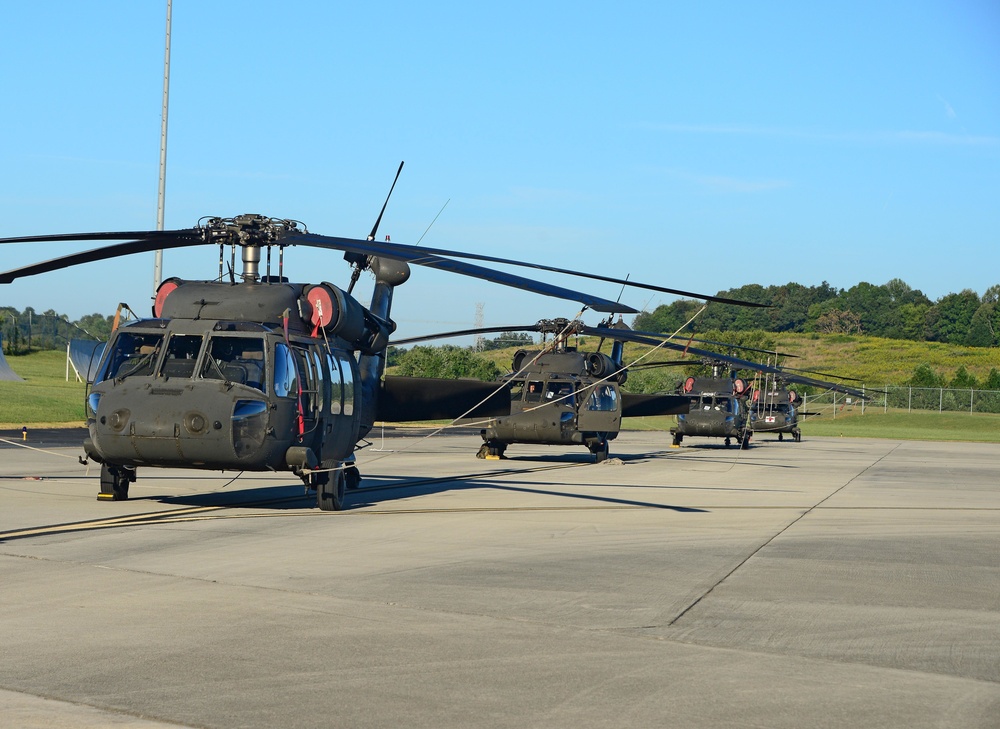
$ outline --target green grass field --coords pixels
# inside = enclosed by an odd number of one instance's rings
[[[22,382],[0,381],[0,428],[49,425],[53,424],[82,425],[85,420],[84,400],[85,384],[76,381],[74,374],[70,369],[70,381],[66,382],[66,354],[63,350],[35,351],[27,355],[6,357],[12,369],[26,381]]]
[[[875,410],[867,410],[863,416],[858,408],[855,412],[840,413],[834,418],[827,414],[805,419],[799,424],[804,437],[817,436],[878,438],[901,440],[963,441],[972,442],[1000,442],[1000,415],[990,414],[944,413],[921,411],[911,413]],[[645,430],[668,430],[674,422],[673,417],[627,418],[624,429]]]
[[[70,381],[66,382],[66,362],[64,350],[34,352],[28,355],[6,357],[11,366],[26,381],[22,382],[0,382],[0,429],[57,425],[81,425],[84,421],[84,384],[76,381],[71,369]],[[957,413],[883,411],[870,408],[862,415],[859,407],[848,411],[839,411],[835,417],[828,411],[817,417],[806,419],[801,425],[803,436],[832,436],[922,440],[988,442],[1000,442],[1000,415]],[[628,418],[624,425],[625,429],[640,430],[668,430],[674,422],[674,417]]]

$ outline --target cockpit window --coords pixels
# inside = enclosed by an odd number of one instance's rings
[[[285,344],[279,342],[274,345],[274,392],[277,396],[294,398],[298,396],[298,382],[295,364],[289,349]]]
[[[611,385],[603,384],[594,388],[588,400],[588,409],[595,411],[613,411],[617,410],[617,392]]]
[[[194,376],[196,362],[203,340],[203,335],[186,335],[174,334],[168,339],[165,357],[159,372],[160,376],[167,378],[190,378]]]
[[[229,382],[248,386],[266,392],[264,372],[264,339],[257,337],[213,336],[209,341],[208,350],[199,376],[206,379],[220,379]]]
[[[145,333],[121,332],[115,340],[111,351],[106,358],[104,366],[96,378],[97,382],[109,379],[123,379],[133,376],[147,376],[151,375],[163,341],[163,333]]]
[[[572,382],[564,382],[552,381],[547,383],[545,395],[546,400],[558,401],[562,405],[573,407],[575,399]]]

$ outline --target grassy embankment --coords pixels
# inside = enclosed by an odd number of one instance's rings
[[[34,351],[27,355],[5,357],[12,368],[25,382],[0,381],[0,428],[19,428],[23,426],[62,425],[82,425],[85,419],[84,404],[85,384],[76,381],[72,368],[70,370],[70,380],[66,382],[66,354],[64,350]]]

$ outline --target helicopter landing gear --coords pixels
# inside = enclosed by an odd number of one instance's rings
[[[673,437],[672,445],[675,447],[680,447],[683,439],[683,435],[679,433],[675,433]]]
[[[731,443],[731,439],[730,437],[726,437],[724,441],[725,448],[726,447],[730,447]]]
[[[356,466],[351,465],[344,468],[344,473],[347,490],[357,490],[360,486],[361,480],[361,476],[360,472]]]
[[[596,463],[600,463],[606,460],[609,454],[609,442],[605,439],[588,446],[590,452],[594,455]]]
[[[748,431],[742,437],[740,443],[740,449],[748,449],[750,445],[751,435]]]
[[[801,431],[795,429],[792,433],[794,442],[801,442]]]
[[[310,487],[316,489],[317,505],[320,510],[327,511],[339,511],[344,509],[346,499],[347,479],[344,470],[337,469],[332,471],[319,472],[310,474]]]
[[[101,469],[99,500],[123,501],[128,499],[129,484],[135,481],[135,471],[121,466],[102,464]]]
[[[783,433],[779,432],[778,434],[778,438],[779,442],[783,441]]]
[[[477,458],[494,460],[503,458],[506,447],[506,444],[501,443],[494,441],[486,441],[481,447],[477,453]]]

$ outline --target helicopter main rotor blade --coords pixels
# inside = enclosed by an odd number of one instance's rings
[[[180,230],[158,231],[106,232],[87,233],[57,234],[0,238],[0,244],[13,243],[40,242],[68,242],[94,240],[116,240],[145,239],[157,236],[161,236],[167,238],[179,235],[193,235],[198,233],[200,229],[182,229]]]
[[[389,341],[392,346],[402,346],[419,342],[428,341],[439,339],[491,333],[497,333],[521,331],[539,331],[540,328],[538,324],[523,326],[500,326],[473,328],[419,336]]]
[[[393,243],[376,244],[382,252],[368,251],[368,255],[380,255],[426,266],[418,260],[420,256],[468,259],[523,267],[580,277],[714,302],[750,307],[767,308],[769,305],[695,293],[622,279],[510,259],[465,252],[413,246]],[[356,240],[310,234],[291,234],[285,240],[290,244],[314,245],[320,247],[330,247],[340,250],[351,250],[344,245],[354,245]],[[618,313],[611,309],[603,309],[602,311]]]
[[[838,384],[812,378],[789,374],[782,372],[777,378],[784,382],[796,384],[801,384],[830,390],[854,396],[863,399],[867,399],[868,395],[866,393],[859,390]]]
[[[859,390],[830,382],[791,374],[784,369],[692,347],[687,347],[682,344],[651,337],[646,334],[636,335],[631,331],[592,327],[585,327],[583,333],[607,337],[617,336],[618,338],[652,346],[660,346],[705,358],[721,361],[735,368],[761,372],[771,374],[784,381],[827,389],[851,395],[864,399],[867,395]]]
[[[782,367],[786,371],[820,375],[826,377],[830,377],[837,379],[851,381],[863,382],[863,380],[859,378],[850,377],[837,375],[832,373],[828,373],[812,370],[788,367]]]
[[[670,361],[640,362],[629,365],[628,370],[649,369],[658,367],[689,366],[695,364],[695,362],[691,360],[674,360]]]
[[[292,233],[281,238],[282,245],[300,245],[337,250],[404,261],[411,264],[448,271],[552,297],[579,302],[594,310],[609,313],[638,313],[636,309],[624,304],[546,283],[452,259],[430,253],[425,249],[385,242],[367,241],[305,233]]]
[[[10,283],[19,278],[58,270],[72,266],[161,249],[170,249],[204,244],[206,241],[201,231],[196,229],[174,231],[153,231],[141,233],[115,233],[49,236],[40,236],[16,239],[0,239],[0,243],[15,242],[41,242],[87,240],[112,240],[124,237],[137,237],[138,239],[127,242],[64,256],[0,273],[0,284]]]
[[[774,355],[782,357],[798,358],[798,355],[770,350],[751,347],[747,346],[701,339],[695,338],[690,338],[689,341],[720,347],[738,349],[765,354]]]

